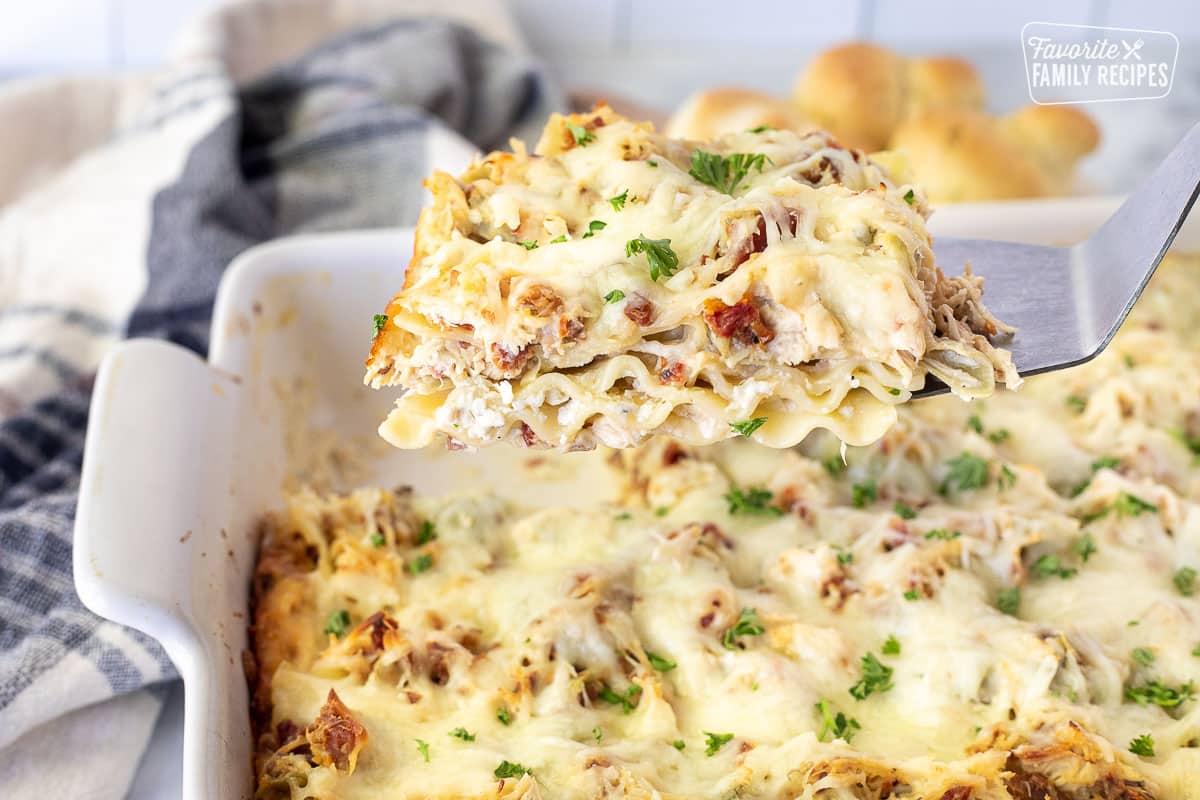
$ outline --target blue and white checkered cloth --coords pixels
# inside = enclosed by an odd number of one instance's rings
[[[259,242],[296,232],[413,224],[421,204],[427,152],[437,136],[462,136],[484,149],[503,145],[511,135],[533,138],[548,113],[565,105],[562,96],[521,48],[504,48],[463,25],[427,17],[379,18],[396,10],[383,0],[257,0],[221,12],[194,35],[174,64],[155,76],[10,87],[0,98],[0,126],[38,125],[43,133],[22,137],[33,149],[0,155],[0,793],[6,797],[114,797],[124,795],[174,669],[155,641],[84,610],[73,588],[71,537],[92,374],[105,350],[123,336],[157,336],[205,353],[213,297],[223,270],[238,253]],[[338,34],[306,50],[315,38],[332,30]]]

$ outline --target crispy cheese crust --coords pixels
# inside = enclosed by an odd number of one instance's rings
[[[1169,259],[1108,351],[1080,368],[1031,380],[1029,388],[968,406],[945,397],[911,405],[879,443],[842,453],[833,436],[816,434],[794,450],[774,451],[737,441],[700,448],[663,440],[613,455],[621,486],[618,503],[582,508],[521,508],[488,494],[425,498],[401,491],[361,490],[344,496],[294,495],[285,511],[267,519],[256,584],[254,684],[260,798],[364,800],[368,798],[802,798],[812,800],[1197,800],[1200,774],[1200,657],[1200,561],[1200,337],[1192,322],[1200,312],[1200,260]]]
[[[422,447],[439,438],[471,447],[501,442],[552,448],[628,447],[660,433],[697,445],[731,437],[734,423],[765,416],[754,438],[773,447],[792,446],[818,426],[855,445],[876,440],[895,420],[895,408],[934,374],[964,398],[990,395],[998,380],[1020,383],[1007,353],[993,347],[987,337],[1007,330],[982,307],[980,278],[945,276],[935,265],[923,219],[927,209],[918,189],[897,182],[859,151],[843,149],[825,134],[770,130],[737,134],[704,144],[670,140],[601,106],[592,114],[552,118],[533,156],[514,142],[514,152],[489,154],[457,179],[439,172],[426,181],[435,199],[419,221],[415,250],[402,291],[391,301],[367,362],[367,381],[374,386],[400,386],[405,392],[380,432],[397,447]]]

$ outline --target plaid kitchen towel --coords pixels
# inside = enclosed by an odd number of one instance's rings
[[[503,10],[477,2],[356,0],[252,0],[223,8],[192,29],[169,66],[148,76],[40,82],[0,90],[0,122],[7,144],[0,156],[0,796],[117,797],[124,795],[161,703],[161,686],[175,675],[159,646],[143,634],[100,620],[82,607],[72,585],[71,536],[91,378],[104,351],[122,336],[158,336],[204,353],[213,297],[223,270],[240,251],[274,237],[299,232],[415,223],[430,153],[471,144],[485,149],[503,145],[511,135],[533,138],[547,114],[566,102],[521,46]],[[441,18],[419,15],[422,5],[437,8]]]

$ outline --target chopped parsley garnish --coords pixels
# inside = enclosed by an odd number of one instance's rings
[[[896,501],[893,506],[893,512],[902,519],[909,520],[916,518],[917,512],[914,508],[900,501]]]
[[[1200,657],[1200,643],[1191,651],[1191,655],[1195,657]]]
[[[836,558],[839,564],[843,565],[847,565],[853,562],[853,553],[848,551],[841,551],[837,553]]]
[[[898,639],[893,635],[889,635],[880,649],[883,655],[899,655],[901,652],[901,645]]]
[[[881,663],[874,654],[868,652],[861,659],[862,678],[849,688],[849,693],[858,700],[862,700],[876,692],[885,692],[893,688],[892,677],[893,669]]]
[[[377,337],[381,332],[385,326],[389,318],[387,314],[375,314],[373,317],[373,337]]]
[[[693,178],[731,196],[740,182],[744,179],[751,169],[755,168],[761,173],[768,160],[765,154],[734,153],[726,156],[710,153],[698,149],[692,152],[690,174]]]
[[[835,453],[821,462],[826,471],[834,478],[838,478],[846,469],[847,465],[840,454]]]
[[[652,668],[660,672],[667,672],[677,668],[677,663],[670,659],[662,656],[650,651],[645,651],[648,660]]]
[[[909,601],[914,601],[918,600],[920,596],[920,592],[915,588],[907,589],[903,594],[904,598]]]
[[[622,211],[628,199],[628,191],[627,189],[621,193],[621,194],[608,199],[608,201],[615,211]]]
[[[758,417],[739,422],[730,423],[731,429],[743,436],[749,437],[764,424],[767,422],[768,417]]]
[[[857,508],[863,508],[877,500],[877,487],[874,480],[869,479],[860,483],[857,483],[852,486],[852,499],[853,505]]]
[[[567,127],[572,137],[577,145],[583,146],[595,140],[595,136],[591,131],[587,130],[584,126],[567,123]]]
[[[599,726],[595,726],[592,730],[592,734],[594,739],[596,743],[600,743],[603,737],[603,733]]]
[[[815,708],[821,719],[821,728],[817,735],[820,741],[827,742],[833,739],[841,739],[849,743],[854,735],[854,731],[862,728],[856,719],[847,717],[840,711],[834,714],[827,699],[823,699],[815,704]]]
[[[526,240],[518,243],[523,247],[528,250],[532,250],[538,248],[538,242],[535,240]]]
[[[997,481],[998,484],[1002,490],[1006,490],[1015,485],[1017,479],[1016,475],[1008,465],[1002,465]]]
[[[496,717],[498,721],[505,726],[509,726],[512,721],[512,714],[506,706],[501,706],[497,711]]]
[[[416,575],[424,572],[430,569],[433,564],[433,559],[431,555],[427,554],[420,554],[413,559],[408,565],[408,570],[411,574]]]
[[[1001,428],[992,431],[987,434],[987,438],[994,443],[1000,443],[1005,441],[1010,438],[1010,432],[1006,429]]]
[[[663,517],[667,515],[670,511],[669,507],[663,506],[655,509],[655,515],[659,517]]]
[[[377,548],[382,547],[386,544],[386,538],[382,533],[376,532],[371,534],[369,540],[372,546]]]
[[[429,763],[430,759],[429,743],[421,739],[415,739],[417,749],[424,759],[425,763]]]
[[[647,164],[652,168],[656,168],[659,166],[657,161],[653,160],[648,160]]]
[[[754,608],[743,608],[734,624],[725,630],[722,639],[722,643],[725,648],[731,650],[736,649],[739,638],[747,636],[756,636],[765,633],[765,629],[761,623]]]
[[[497,779],[514,778],[518,778],[528,774],[533,774],[531,770],[518,763],[503,760],[495,769],[493,774]]]
[[[1198,574],[1196,569],[1189,566],[1185,566],[1178,569],[1173,576],[1173,583],[1181,595],[1186,596],[1192,596],[1195,590],[1195,585]]]
[[[589,222],[588,229],[581,238],[586,239],[594,236],[596,232],[602,230],[606,227],[606,223],[600,220],[593,220]]]
[[[1015,617],[1019,611],[1021,597],[1020,586],[1012,586],[1000,590],[997,595],[996,600],[996,606],[1001,612]]]
[[[961,537],[961,531],[956,530],[952,531],[948,531],[945,529],[933,529],[928,531],[924,534],[924,538],[928,540],[933,539],[946,540],[946,541]]]
[[[1155,662],[1155,655],[1151,650],[1141,647],[1132,649],[1131,657],[1135,663],[1145,667],[1148,667]]]
[[[473,742],[476,740],[476,736],[463,727],[457,727],[449,733],[449,736],[459,739],[465,742]]]
[[[1057,555],[1047,553],[1040,556],[1033,565],[1033,570],[1041,577],[1058,577],[1061,579],[1067,579],[1073,576],[1077,573],[1077,569],[1064,566]]]
[[[632,519],[632,513],[628,512],[621,512],[614,517],[614,519],[620,521],[624,521]]]
[[[734,487],[723,496],[728,504],[728,510],[731,515],[743,514],[747,515],[779,517],[784,513],[782,509],[768,504],[773,496],[772,492],[760,487],[750,487],[744,490]]]
[[[1130,368],[1134,368],[1136,366],[1136,362],[1132,356],[1128,354],[1123,354],[1123,361],[1126,367]]]
[[[1158,680],[1152,680],[1140,686],[1131,686],[1126,688],[1125,698],[1140,705],[1155,705],[1166,708],[1176,707],[1188,700],[1193,699],[1195,692],[1193,683],[1189,681],[1178,688],[1169,687]]]
[[[351,623],[349,612],[343,609],[335,612],[328,618],[325,626],[323,632],[328,635],[333,635],[340,639],[344,636]]]
[[[672,745],[676,750],[681,751],[685,749],[686,745],[685,740],[679,739],[672,742]]]
[[[638,238],[627,241],[625,249],[627,258],[639,253],[645,254],[650,270],[651,280],[656,281],[661,277],[669,277],[675,274],[678,268],[678,256],[670,247],[670,239],[649,239],[643,235],[639,234]]]
[[[1130,741],[1129,746],[1129,751],[1134,754],[1143,757],[1154,757],[1155,753],[1153,737],[1149,734],[1142,734]]]
[[[1073,545],[1073,549],[1076,554],[1085,564],[1091,556],[1097,552],[1097,548],[1094,537],[1089,533],[1084,533]]]
[[[1112,456],[1103,456],[1094,460],[1091,464],[1091,470],[1094,472],[1104,469],[1113,469],[1120,465],[1120,459]]]
[[[967,419],[967,428],[978,434],[983,434],[983,426],[981,417],[973,414]]]
[[[894,387],[888,389],[889,394],[895,396],[899,396],[901,393],[901,389]]]
[[[708,757],[715,755],[721,748],[733,739],[733,733],[726,733],[720,734],[705,731],[706,743],[705,755]]]
[[[747,130],[747,132],[756,134],[767,131],[772,130],[771,126],[763,124]]]
[[[428,519],[423,521],[417,535],[416,544],[420,546],[436,539],[437,535],[435,524]]]
[[[619,301],[626,297],[625,293],[622,290],[616,289],[611,291],[604,296],[604,300],[608,305]]]
[[[1158,513],[1158,506],[1148,502],[1140,498],[1126,492],[1121,492],[1113,503],[1113,507],[1120,516],[1137,516],[1145,512]]]
[[[559,243],[564,243],[568,240],[566,234],[562,234],[549,241],[550,244]]]
[[[941,486],[941,491],[944,495],[952,487],[961,491],[981,488],[986,485],[988,478],[988,464],[986,460],[968,452],[964,452],[959,455],[947,461],[948,473]]]
[[[915,194],[913,189],[909,189],[904,196],[904,200],[910,205],[914,204],[915,198]]]
[[[1082,413],[1086,409],[1087,403],[1087,399],[1080,395],[1072,394],[1067,397],[1065,403],[1072,409],[1078,413]]]
[[[599,699],[603,700],[611,705],[621,705],[624,714],[630,714],[637,705],[643,690],[641,686],[633,684],[626,689],[623,694],[619,694],[609,686],[604,685],[598,694]]]

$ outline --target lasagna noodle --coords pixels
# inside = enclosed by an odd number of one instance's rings
[[[733,436],[731,424],[766,415],[768,422],[753,435],[776,448],[795,444],[814,428],[827,428],[852,445],[873,442],[895,419],[894,409],[933,374],[963,398],[990,395],[1000,379],[1013,386],[1020,382],[1006,353],[993,347],[986,336],[1007,331],[980,303],[981,281],[969,275],[949,278],[934,266],[920,190],[894,179],[859,152],[840,148],[826,135],[771,131],[738,134],[705,144],[669,140],[602,107],[589,115],[552,119],[534,156],[514,142],[514,153],[492,153],[456,179],[439,172],[428,181],[435,203],[423,213],[404,288],[390,303],[368,360],[367,381],[375,387],[398,385],[405,391],[380,433],[398,447],[421,447],[441,436],[472,447],[500,441],[556,448],[629,447],[656,433],[705,444]],[[703,154],[743,160],[745,175],[736,183],[719,175],[706,184],[690,174]],[[678,270],[652,275],[651,256],[627,249],[628,242],[667,240]]]

